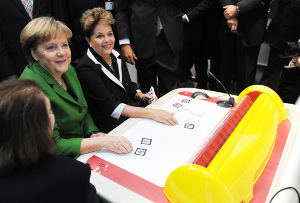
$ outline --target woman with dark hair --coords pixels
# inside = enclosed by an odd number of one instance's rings
[[[71,158],[65,157],[51,156],[55,143],[52,137],[52,132],[55,121],[51,108],[49,100],[44,95],[40,86],[34,80],[18,80],[4,82],[0,84],[0,202],[100,202],[93,185],[89,182],[91,171],[89,166]]]
[[[130,141],[121,136],[106,136],[98,130],[88,112],[88,108],[81,86],[74,69],[70,64],[71,60],[71,52],[69,46],[69,41],[72,36],[72,32],[65,24],[50,17],[41,17],[33,20],[27,24],[21,33],[20,37],[23,51],[29,63],[20,77],[24,79],[32,79],[36,81],[40,84],[45,95],[50,101],[56,122],[54,126],[53,135],[56,141],[56,146],[54,151],[54,155],[59,155],[68,156],[76,158],[81,154],[83,154],[104,148],[114,152],[121,153],[131,152],[133,147]]]
[[[150,118],[156,121],[169,125],[177,125],[178,121],[175,119],[174,114],[163,110],[147,108],[135,107],[133,103],[139,100],[147,104],[150,104],[150,93],[145,94],[140,91],[135,83],[131,81],[130,77],[124,57],[118,51],[114,49],[115,39],[112,27],[115,21],[111,13],[102,8],[94,8],[85,12],[81,19],[82,26],[86,40],[90,46],[82,58],[76,66],[76,70],[89,106],[91,115],[97,127],[103,132],[109,132],[130,117]]]

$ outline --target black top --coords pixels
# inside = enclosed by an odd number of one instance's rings
[[[120,104],[134,105],[135,100],[134,98],[138,88],[136,83],[132,82],[127,68],[125,60],[119,52],[114,49],[112,55],[111,53],[112,63],[115,71],[112,70],[101,56],[96,53],[92,48],[89,48],[76,67],[76,71],[82,87],[89,108],[89,112],[92,117],[95,124],[99,130],[106,133],[110,131],[128,118],[124,117],[117,118],[111,115]]]
[[[17,173],[13,175],[4,177],[0,177],[0,202],[19,202],[17,203],[26,202],[76,202],[100,202],[99,198],[96,193],[95,187],[89,182],[91,170],[88,164],[84,164],[71,158],[65,157],[56,157],[53,156],[41,161],[34,166],[25,170],[22,169]]]

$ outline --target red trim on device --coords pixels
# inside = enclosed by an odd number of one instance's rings
[[[196,157],[192,163],[206,167],[209,165],[221,148],[227,140],[236,127],[253,104],[254,101],[247,95],[237,104],[237,105],[228,112],[227,116],[223,118],[223,119],[212,132],[210,136],[208,137],[211,137],[205,145],[205,147],[194,157]]]
[[[211,97],[206,99],[201,99],[201,100],[210,102],[215,103],[218,101],[220,101],[220,99]],[[177,94],[185,96],[190,97],[192,96],[193,92],[183,91],[181,92],[180,92]]]
[[[287,119],[286,119],[278,125],[277,134],[275,144],[272,153],[268,162],[263,172],[256,183],[253,188],[253,198],[250,203],[258,203],[265,202],[268,194],[277,169],[284,149],[289,132],[291,128],[291,122]]]
[[[120,185],[150,200],[150,201],[162,203],[167,203],[169,202],[165,195],[163,191],[164,187],[160,187],[134,174],[111,163],[94,155],[86,163],[90,164],[94,171]],[[96,168],[94,167],[97,166]]]

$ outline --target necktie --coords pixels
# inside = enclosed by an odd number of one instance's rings
[[[32,20],[33,12],[33,8],[31,3],[30,0],[21,0],[22,3],[25,9],[29,15]]]

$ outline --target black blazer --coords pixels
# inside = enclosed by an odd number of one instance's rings
[[[247,47],[254,46],[260,46],[263,41],[266,27],[267,23],[268,17],[269,2],[266,1],[263,5],[261,0],[241,0],[236,4],[239,8],[240,12],[237,16],[238,22],[238,28],[242,34],[241,40],[243,45]],[[220,41],[224,41],[230,32],[230,30],[227,25],[227,20],[223,16],[220,31]],[[229,5],[233,4],[231,0],[221,0],[222,6]]]
[[[267,1],[265,5],[261,4],[261,0],[241,0],[235,5],[238,5],[240,12],[237,16],[238,22],[238,29],[242,34],[242,44],[247,47],[250,46],[259,46],[263,42],[265,30],[267,23],[268,15],[268,11],[269,5]],[[191,22],[196,20],[207,12],[212,8],[218,5],[223,7],[224,6],[233,4],[233,0],[221,0],[221,5],[219,5],[219,0],[204,0],[196,6],[194,9],[187,14]],[[221,41],[224,41],[230,33],[230,30],[227,24],[227,21],[223,15],[221,22],[220,33],[219,37]]]
[[[101,56],[100,56],[91,48],[89,48],[76,67],[77,74],[82,86],[83,91],[89,108],[89,112],[99,130],[106,133],[110,131],[128,118],[122,116],[118,119],[114,118],[112,114],[118,106],[122,103],[129,105],[133,105],[134,98],[138,89],[136,84],[131,81],[124,57],[118,51],[114,50],[111,55],[114,68],[116,72],[115,74],[106,63]]]
[[[31,20],[28,14],[22,4],[20,0],[0,0],[0,6],[1,10],[0,17],[0,78],[4,78],[14,74],[20,75],[28,63],[22,51],[21,47],[20,38],[20,34],[22,30],[27,24]],[[50,0],[34,0],[33,14],[33,18],[43,16],[51,13],[51,4]]]
[[[115,0],[116,24],[118,36],[120,40],[125,38],[130,39],[130,42],[133,49],[138,58],[146,59],[151,57],[155,46],[155,42],[157,34],[157,20],[159,15],[168,42],[172,50],[175,55],[179,54],[182,50],[183,46],[183,30],[182,13],[174,0]]]
[[[96,1],[94,0],[84,0],[86,1],[78,0],[69,0],[69,5],[70,15],[71,19],[73,36],[76,48],[77,49],[79,58],[83,56],[85,52],[88,47],[88,45],[85,39],[81,25],[80,20],[84,12],[89,9],[93,9],[96,5]]]
[[[278,12],[276,16],[272,20],[269,25],[268,28],[266,36],[266,42],[273,47],[279,49],[281,46],[283,42],[293,42],[297,43],[300,38],[300,1],[298,0],[278,0]]]
[[[13,175],[4,177],[0,177],[0,202],[19,202],[17,203],[27,202],[83,202],[81,203],[90,202],[88,203],[100,202],[99,198],[96,193],[95,187],[89,182],[91,170],[88,164],[84,164],[71,158],[65,157],[56,157],[52,156],[25,170],[20,168],[20,171]]]
[[[197,42],[203,40],[203,35],[204,31],[203,28],[205,20],[205,18],[199,18],[198,20],[191,23],[185,23],[183,24],[184,36],[184,41],[187,42]],[[188,0],[190,1],[184,0],[178,0],[178,4],[181,10],[184,14],[188,13],[190,11],[199,4],[202,0]]]

